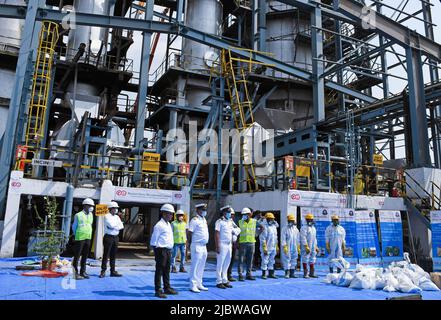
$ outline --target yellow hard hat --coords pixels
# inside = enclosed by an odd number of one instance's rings
[[[330,218],[333,220],[339,220],[339,216],[338,215],[334,215]]]
[[[288,221],[295,221],[296,220],[294,215],[293,214],[289,214],[291,215],[288,215],[287,219],[288,217]]]
[[[307,215],[306,213],[305,219],[308,220],[313,220],[314,218],[313,214],[309,213]]]
[[[269,212],[267,214],[266,212],[265,218],[268,219],[275,219],[275,217],[273,213]]]

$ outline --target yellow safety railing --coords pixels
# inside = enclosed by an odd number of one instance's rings
[[[47,106],[48,104],[52,78],[52,70],[54,59],[56,45],[59,37],[58,28],[58,24],[48,21],[43,21],[39,37],[39,43],[38,47],[32,86],[25,137],[25,144],[28,146],[39,147],[44,136],[46,116]]]
[[[233,56],[231,49],[223,49],[221,52],[221,58],[222,74],[226,81],[226,87],[228,91],[230,100],[230,104],[235,125],[236,128],[241,132],[250,128],[254,125],[253,106],[252,100],[250,97],[250,86],[247,77],[253,70],[256,65],[266,65],[253,59],[253,53],[257,52],[249,49],[249,58],[240,58]],[[244,151],[248,149],[246,137],[241,145],[241,154],[243,161],[248,189],[258,191],[258,185],[255,173],[255,169],[253,164],[246,161]]]

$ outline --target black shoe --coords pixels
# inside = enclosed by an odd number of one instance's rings
[[[184,267],[180,267],[179,272],[184,273],[186,273],[187,272]]]
[[[172,288],[167,288],[169,289],[165,289],[164,293],[167,294],[173,295],[177,295],[178,293],[177,291]]]
[[[112,272],[111,271],[110,277],[122,277],[122,274],[121,274],[116,271]]]
[[[229,288],[233,288],[233,286],[228,283],[223,283],[224,287]]]
[[[80,276],[81,276],[85,279],[89,279],[90,278],[88,274],[85,272],[81,273],[80,272]]]
[[[269,276],[267,277],[271,278],[276,279],[278,278],[275,274],[275,270],[269,270]]]
[[[285,270],[285,274],[284,278],[289,279],[290,275],[289,277],[289,270]]]
[[[167,298],[167,296],[161,291],[156,291],[155,294],[156,297],[163,298]]]
[[[217,284],[216,287],[221,289],[225,289],[228,287],[226,287],[222,284]]]
[[[266,272],[266,270],[262,270],[262,279],[267,279]]]
[[[177,270],[175,266],[173,266],[171,270],[171,273],[177,273]]]
[[[99,274],[99,278],[104,278],[105,276],[105,271],[101,271],[100,276]]]
[[[85,279],[82,275],[76,274],[74,276],[75,281],[76,280],[81,280]]]
[[[228,276],[228,280],[229,282],[233,282],[237,281],[235,278],[230,275]]]
[[[239,281],[245,281],[245,279],[243,275],[239,275]]]
[[[329,271],[330,273],[334,273],[334,271],[333,267],[329,267]]]
[[[341,269],[339,268],[337,268],[337,273],[341,273]]]
[[[293,269],[290,269],[290,273],[289,277],[292,278],[297,278],[296,274],[295,276],[295,271],[297,270]]]
[[[250,274],[247,274],[246,277],[247,280],[256,280],[256,278]]]

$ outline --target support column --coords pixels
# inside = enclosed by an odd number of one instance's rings
[[[413,162],[411,165],[414,167],[431,167],[432,165],[429,149],[428,127],[427,123],[426,104],[424,85],[421,51],[409,46],[406,49],[406,57],[408,78],[409,96],[410,133],[411,139],[411,150],[413,158]]]
[[[141,59],[139,88],[137,106],[136,124],[135,133],[135,148],[142,149],[141,143],[144,138],[144,131],[146,115],[146,103],[148,83],[150,54],[151,32],[143,32],[143,41]],[[135,162],[135,182],[141,180],[142,159],[141,150]],[[145,19],[147,21],[153,21],[153,10],[154,2],[152,0],[146,2]]]
[[[253,39],[254,37],[253,46],[254,50],[262,52],[266,52],[266,7],[267,5],[265,0],[253,0],[252,8],[253,12],[252,25]]]
[[[95,241],[94,249],[94,255],[95,259],[101,259],[103,255],[103,248],[104,226],[104,216],[97,216],[96,219]],[[102,185],[99,203],[102,204],[109,204],[113,200],[114,196],[114,186],[110,180],[104,180]]]
[[[0,152],[0,218],[2,217],[6,203],[6,199],[10,172],[13,159],[16,140],[16,132],[20,124],[25,124],[18,119],[23,116],[25,106],[27,102],[25,98],[27,89],[24,85],[26,81],[26,74],[28,69],[32,68],[32,57],[33,53],[37,47],[37,41],[33,38],[38,37],[40,23],[36,23],[36,18],[38,7],[44,5],[44,0],[30,0],[28,3],[22,39],[16,69],[14,84],[14,90],[11,97],[9,108],[7,121],[8,125],[5,130]]]
[[[322,16],[321,7],[317,4],[313,10],[311,14],[311,21],[312,29],[311,33],[312,37],[312,58],[313,80],[313,97],[314,119],[314,123],[317,123],[325,119],[324,85],[324,79],[321,77],[323,73],[324,69],[324,64],[322,60],[324,59],[323,50]]]

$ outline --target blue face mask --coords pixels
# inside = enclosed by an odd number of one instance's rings
[[[202,217],[206,217],[207,213],[207,211],[202,211],[201,214]]]
[[[231,218],[231,212],[227,212],[225,215],[225,218],[228,220],[232,219]]]
[[[242,217],[242,221],[243,219],[244,221],[248,219],[248,216],[247,215],[243,215]]]

